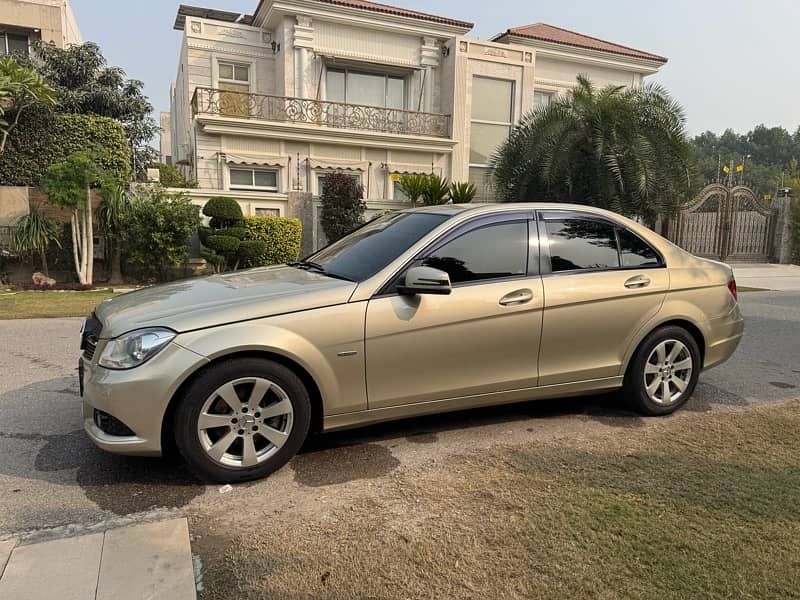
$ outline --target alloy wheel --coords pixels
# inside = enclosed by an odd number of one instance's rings
[[[653,350],[645,363],[644,374],[644,381],[647,394],[652,401],[663,406],[669,406],[680,401],[689,385],[692,377],[693,363],[691,353],[687,346],[681,341],[673,339],[669,339],[659,343]]]
[[[273,381],[260,377],[245,377],[228,382],[216,389],[205,401],[198,417],[197,432],[202,448],[213,461],[229,467],[251,467],[261,463],[277,453],[286,442],[292,430],[294,419],[294,408],[288,395],[282,387]]]

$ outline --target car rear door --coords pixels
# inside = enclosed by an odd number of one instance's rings
[[[365,349],[369,409],[381,408],[531,387],[537,384],[537,368],[543,301],[541,278],[538,272],[537,230],[530,211],[498,215],[469,222],[435,243],[407,266],[425,265],[448,271],[453,289],[450,295],[401,295],[394,289],[404,272],[370,301],[367,309]]]
[[[620,376],[626,350],[639,329],[659,311],[669,287],[668,271],[660,254],[636,234],[615,222],[589,213],[566,211],[539,212],[539,224],[545,304],[539,365],[539,385],[552,385]]]

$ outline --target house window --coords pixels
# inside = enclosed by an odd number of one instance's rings
[[[512,128],[514,81],[474,76],[472,87],[472,100],[469,167],[469,179],[476,187],[476,202],[495,201],[491,184],[491,172],[488,165],[495,150],[506,141]]]
[[[0,32],[0,53],[5,55],[16,54],[29,55],[29,39],[27,35],[23,34],[8,32]]]
[[[255,210],[255,216],[262,217],[280,217],[280,210],[276,208],[264,208],[257,207]]]
[[[373,106],[397,109],[403,109],[405,105],[405,81],[403,77],[384,74],[363,72],[347,69],[335,69],[327,68],[326,73],[326,100],[333,102]]]
[[[230,168],[230,189],[252,189],[278,192],[278,174],[277,170],[272,170],[248,168]]]
[[[554,94],[551,92],[534,91],[534,107],[537,108],[549,105],[553,98]]]
[[[229,116],[245,117],[249,116],[250,69],[251,65],[224,61],[218,61],[218,87],[221,91],[220,96],[220,113]]]
[[[318,193],[321,197],[324,191],[325,179],[331,172],[323,172],[317,174],[317,187]],[[353,179],[357,184],[361,184],[361,175],[352,173],[344,173]]]

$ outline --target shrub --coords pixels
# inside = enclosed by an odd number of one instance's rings
[[[197,229],[198,237],[202,245],[206,245],[207,238],[212,235],[213,231],[210,227],[201,225]]]
[[[131,204],[130,209],[125,218],[125,226],[123,230],[123,254],[126,262],[137,267],[144,276],[164,277],[168,267],[180,265],[188,256],[188,240],[200,223],[200,217],[197,207],[193,205],[185,194],[169,194],[158,188],[140,192]]]
[[[447,203],[449,199],[450,186],[447,179],[436,175],[429,175],[422,193],[422,199],[424,204],[429,206],[434,205],[439,205]]]
[[[264,242],[265,246],[261,254],[252,262],[250,266],[263,266],[275,264],[283,264],[295,261],[299,258],[302,233],[302,227],[300,219],[280,217],[245,217],[245,226],[248,232],[248,236],[251,240]]]
[[[240,244],[238,252],[242,267],[247,268],[261,266],[265,266],[262,262],[269,249],[269,245],[264,240],[243,240]]]
[[[420,200],[427,185],[428,179],[428,175],[422,174],[406,174],[401,177],[399,184],[401,190],[410,200],[413,207]]]
[[[156,163],[151,165],[151,168],[158,168],[160,175],[159,179],[161,185],[165,187],[176,188],[197,188],[197,183],[193,181],[187,180],[175,166],[169,165],[162,163]]]
[[[322,227],[329,241],[333,242],[343,237],[361,225],[366,207],[363,197],[364,187],[352,177],[342,173],[333,173],[326,175],[324,188],[321,198],[321,221]]]
[[[233,258],[235,262],[236,253],[238,250],[241,242],[238,238],[226,235],[213,234],[207,238],[206,245],[213,250],[224,257],[229,260]]]
[[[232,198],[224,197],[211,197],[202,209],[203,214],[211,218],[211,227],[214,229],[220,229],[225,227],[238,226],[243,219],[243,214],[240,206],[237,201]]]
[[[99,167],[120,181],[127,181],[131,174],[130,151],[124,127],[114,119],[96,116],[64,114],[56,115],[45,109],[36,109],[22,115],[19,125],[9,139],[5,150],[0,156],[0,185],[23,186],[38,186],[42,177],[49,166],[59,162],[75,152],[85,152],[92,155]]]
[[[453,203],[469,203],[473,200],[476,193],[476,188],[472,183],[466,182],[452,182],[450,186],[449,195]]]
[[[243,226],[237,226],[233,227],[228,227],[223,229],[219,229],[214,231],[214,235],[230,236],[240,240],[244,240],[247,236],[247,229]]]

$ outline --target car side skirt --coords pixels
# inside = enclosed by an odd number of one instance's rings
[[[618,389],[622,387],[624,377],[618,376],[577,382],[520,389],[471,396],[467,396],[375,409],[326,416],[322,425],[325,432],[358,427],[381,422],[481,407],[552,398],[577,396],[589,393]]]

